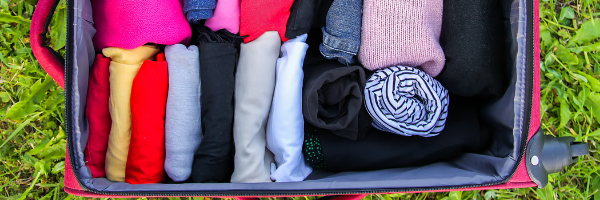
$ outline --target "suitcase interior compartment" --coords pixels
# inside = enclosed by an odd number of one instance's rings
[[[301,182],[285,183],[195,183],[173,184],[147,184],[133,185],[126,183],[109,181],[104,178],[91,178],[91,173],[85,164],[83,151],[87,141],[88,127],[85,115],[85,108],[88,84],[89,69],[94,61],[95,55],[92,40],[95,30],[93,26],[92,10],[90,0],[73,0],[68,2],[70,7],[70,31],[67,50],[67,101],[69,145],[73,169],[82,185],[93,190],[108,192],[130,192],[140,194],[172,191],[180,193],[200,191],[216,194],[235,194],[235,190],[242,194],[308,194],[310,190],[317,193],[324,193],[339,190],[421,188],[429,188],[453,186],[470,186],[496,184],[506,180],[512,176],[519,161],[522,139],[528,129],[530,100],[527,94],[531,92],[530,78],[526,69],[532,58],[528,57],[528,38],[532,32],[528,32],[528,10],[533,5],[531,0],[502,0],[503,7],[497,7],[504,12],[506,30],[507,68],[511,84],[502,98],[480,109],[480,124],[489,130],[491,141],[488,149],[478,154],[468,153],[452,160],[418,167],[389,169],[363,172],[343,172]]]

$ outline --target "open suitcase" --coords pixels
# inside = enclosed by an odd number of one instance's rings
[[[133,185],[126,183],[109,181],[104,178],[91,178],[91,174],[85,163],[83,152],[87,138],[87,125],[84,116],[89,70],[95,55],[92,40],[95,31],[91,11],[90,0],[68,0],[66,60],[46,46],[44,42],[51,16],[58,2],[57,0],[40,0],[34,13],[31,28],[31,44],[34,54],[42,66],[57,83],[65,89],[67,133],[68,140],[64,183],[66,192],[79,196],[96,197],[136,197],[143,196],[158,197],[181,196],[240,197],[275,197],[336,195],[337,198],[360,198],[373,193],[407,193],[518,188],[533,187],[544,187],[548,180],[548,173],[559,172],[566,166],[575,162],[577,157],[588,153],[587,145],[574,142],[570,137],[557,138],[544,135],[540,128],[540,69],[539,22],[539,2],[535,0],[504,0],[502,10],[510,27],[506,34],[510,52],[510,66],[512,70],[510,87],[503,97],[480,111],[493,122],[492,143],[486,153],[477,154],[469,153],[452,160],[417,167],[358,172],[344,172],[318,179],[289,183],[197,183],[175,184],[147,184]]]

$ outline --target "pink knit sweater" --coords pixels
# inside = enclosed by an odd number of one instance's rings
[[[358,56],[361,63],[369,70],[374,70],[392,66],[400,65],[419,68],[435,78],[443,69],[445,62],[445,57],[442,49],[439,43],[441,29],[443,6],[443,0],[364,0],[361,36],[361,44]]]

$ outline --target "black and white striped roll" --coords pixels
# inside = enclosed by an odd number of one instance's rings
[[[437,136],[444,128],[448,113],[449,95],[447,90],[436,80],[421,70],[409,67],[401,66],[395,66],[378,70],[370,77],[366,84],[365,91],[365,105],[369,113],[373,119],[373,126],[378,129],[384,131],[407,136],[411,136],[416,135],[426,137]]]

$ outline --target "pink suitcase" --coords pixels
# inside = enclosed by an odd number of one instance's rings
[[[95,53],[91,42],[94,29],[89,0],[68,0],[66,60],[50,48],[43,46],[50,19],[58,1],[54,0],[40,0],[33,16],[31,27],[31,44],[34,54],[42,66],[57,83],[66,90],[66,102],[67,136],[68,140],[64,183],[66,192],[74,195],[90,197],[142,197],[199,196],[230,198],[284,197],[303,196],[332,196],[338,199],[357,199],[369,194],[436,192],[466,190],[507,189],[512,188],[543,187],[547,184],[548,174],[561,171],[564,167],[575,162],[577,157],[588,153],[588,145],[573,142],[574,138],[566,137],[557,138],[544,135],[540,128],[540,67],[539,24],[539,2],[535,0],[505,0],[504,12],[510,15],[511,34],[506,35],[511,40],[511,66],[514,70],[511,85],[504,97],[491,105],[488,109],[494,112],[492,119],[505,126],[495,131],[496,137],[493,143],[508,151],[501,153],[464,155],[456,159],[413,168],[403,168],[361,172],[346,172],[319,179],[293,183],[257,183],[253,184],[223,183],[149,184],[136,185],[112,182],[104,178],[92,178],[89,170],[85,165],[83,154],[87,128],[84,117],[88,72]]]

